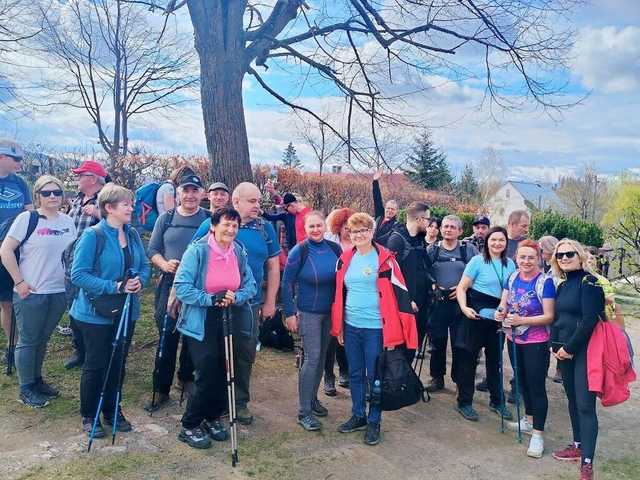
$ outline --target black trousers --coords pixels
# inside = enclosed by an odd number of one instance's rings
[[[328,379],[335,382],[334,365],[337,360],[339,370],[339,374],[343,376],[348,376],[349,371],[348,364],[344,347],[338,343],[337,338],[332,336],[329,342],[325,360],[324,371],[325,382]]]
[[[165,333],[162,358],[159,358],[160,344],[156,350],[153,383],[154,391],[166,394],[170,392],[176,366],[177,353],[181,335],[175,328],[177,320],[168,316]],[[174,279],[174,275],[164,273],[161,278],[155,293],[155,322],[159,332],[159,338],[162,339],[162,331],[167,309],[167,302]],[[182,382],[193,381],[193,363],[189,357],[187,343],[183,340],[180,355],[180,361],[178,373],[178,377]]]
[[[550,361],[549,349],[547,341],[542,343],[516,344],[518,383],[525,407],[525,414],[533,416],[533,429],[544,431],[548,408],[548,399],[546,389],[546,378]],[[510,340],[507,344],[510,359],[513,366],[513,344]]]
[[[69,325],[72,331],[72,338],[73,344],[77,357],[83,362],[85,358],[85,347],[82,334],[77,321],[69,314]]]
[[[586,347],[575,353],[573,359],[560,361],[558,363],[562,376],[564,389],[568,400],[569,411],[573,433],[573,441],[581,443],[582,459],[593,459],[598,435],[598,421],[596,411],[596,395],[588,390],[587,367],[587,351]]]
[[[460,349],[456,346],[457,338],[456,339],[458,325],[461,320],[461,312],[459,307],[457,301],[446,300],[437,302],[434,304],[429,317],[429,329],[432,337],[431,340],[432,350],[430,358],[430,376],[433,378],[443,378],[446,373],[447,344],[450,336],[451,340],[452,359],[451,377],[454,382],[458,382],[457,378],[459,369]]]
[[[205,334],[203,340],[199,341],[191,337],[184,337],[187,341],[189,353],[195,367],[194,393],[189,397],[186,409],[182,419],[182,427],[190,429],[200,425],[203,420],[213,421],[220,417],[228,406],[224,341],[222,325],[222,309],[215,307],[209,307],[205,324]]]
[[[113,343],[118,325],[118,320],[110,325],[99,325],[76,321],[77,326],[81,334],[86,349],[85,358],[82,369],[80,388],[80,408],[82,417],[95,417],[101,391],[109,361],[113,348]],[[123,349],[122,341],[118,344],[106,386],[102,412],[106,416],[111,418],[115,412],[116,402],[116,395],[119,388],[118,380],[120,368],[122,365],[121,378],[124,384],[126,361],[136,322],[129,322],[126,342]]]

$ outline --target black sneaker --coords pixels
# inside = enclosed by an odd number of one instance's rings
[[[348,374],[344,374],[340,373],[339,375],[338,386],[342,387],[343,388],[349,388],[349,378]]]
[[[251,424],[253,422],[254,418],[248,407],[244,406],[245,407],[236,407],[236,418],[239,423],[246,426]]]
[[[148,412],[152,413],[157,411],[166,406],[170,403],[170,398],[169,394],[157,392],[154,399],[153,397],[145,404],[143,408]]]
[[[505,406],[507,405],[498,405],[490,403],[489,408],[491,411],[496,413],[506,420],[512,420],[513,418],[512,412]]]
[[[435,393],[444,390],[444,378],[442,377],[433,377],[429,383],[426,388],[427,392],[431,393]]]
[[[321,430],[322,426],[321,422],[318,420],[312,415],[298,415],[297,423],[303,427],[307,431],[317,431]]]
[[[188,444],[190,447],[198,449],[206,449],[211,447],[211,439],[208,434],[208,433],[203,430],[200,425],[192,429],[188,429],[183,427],[179,433],[177,438],[181,441]]]
[[[86,433],[88,437],[91,437],[91,433],[93,426],[94,418],[88,417],[82,417],[82,430]],[[94,434],[92,438],[97,439],[104,438],[106,434],[102,425],[99,419],[98,420]]]
[[[476,390],[482,392],[487,392],[488,390],[488,385],[487,380],[485,377],[484,379],[477,383],[476,386]]]
[[[126,419],[121,409],[118,409],[118,413],[116,430],[119,432],[129,432],[132,430],[132,426],[130,422]],[[109,417],[103,413],[103,419],[105,424],[109,427],[113,427],[113,419]]]
[[[466,419],[470,421],[477,422],[479,419],[479,415],[471,405],[467,405],[465,406],[456,406],[456,410]]]
[[[367,426],[364,438],[364,443],[371,446],[376,445],[380,442],[380,423],[369,423]]]
[[[326,379],[325,377],[324,386],[324,391],[325,395],[332,397],[334,397],[337,395],[337,391],[335,385],[335,379]]]
[[[60,391],[54,387],[43,380],[41,378],[36,384],[35,389],[41,394],[50,399],[59,397]]]
[[[65,369],[69,370],[80,367],[82,366],[84,362],[82,358],[81,359],[77,353],[76,353],[71,357],[65,361],[64,365]]]
[[[21,390],[19,396],[18,400],[26,406],[33,408],[43,408],[49,404],[49,398],[44,395],[38,391],[34,386],[30,388]]]
[[[201,427],[204,431],[208,433],[212,440],[219,441],[217,442],[225,441],[229,438],[229,434],[223,423],[219,419],[211,421],[203,420]]]
[[[328,414],[328,409],[321,404],[319,400],[315,399],[312,403],[312,411],[315,416],[320,417],[326,417]]]
[[[365,417],[360,417],[352,416],[349,420],[342,424],[338,428],[339,433],[350,433],[356,431],[364,430],[367,426],[367,421]]]

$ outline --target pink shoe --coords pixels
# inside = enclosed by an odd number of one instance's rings
[[[581,461],[581,449],[577,447],[573,444],[570,445],[560,450],[556,450],[552,455],[556,460],[563,461]]]

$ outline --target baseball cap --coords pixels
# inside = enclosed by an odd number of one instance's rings
[[[229,189],[228,188],[224,183],[220,182],[215,182],[210,185],[208,190],[209,192],[215,190],[223,190],[229,193]]]
[[[198,188],[204,188],[201,180],[197,175],[193,174],[182,176],[179,181],[179,185],[180,187],[189,186],[194,186]]]
[[[20,160],[24,157],[24,153],[21,147],[16,143],[10,140],[0,139],[0,155],[4,155],[12,157]]]
[[[475,225],[482,224],[490,227],[490,220],[487,216],[481,215],[476,215],[472,224],[473,225]]]
[[[104,178],[108,176],[107,172],[101,164],[95,161],[89,160],[83,162],[78,168],[72,170],[73,173],[77,175],[84,173],[89,173]]]
[[[283,204],[286,205],[297,201],[297,200],[294,194],[290,193],[285,193],[285,195],[283,197]]]

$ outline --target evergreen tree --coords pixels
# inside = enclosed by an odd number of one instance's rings
[[[466,202],[477,198],[479,194],[479,184],[474,173],[472,166],[466,163],[458,181],[455,183],[455,193],[461,196]]]
[[[284,168],[294,168],[298,169],[302,167],[302,163],[299,159],[295,148],[292,142],[290,142],[285,150],[283,154],[282,160],[282,164]]]
[[[407,160],[408,168],[403,171],[411,181],[427,189],[445,189],[450,188],[453,178],[449,170],[449,166],[445,154],[436,147],[432,139],[429,131],[425,131],[418,137],[412,153]]]

